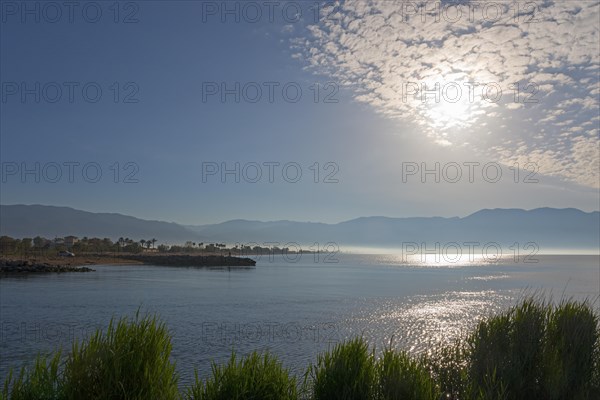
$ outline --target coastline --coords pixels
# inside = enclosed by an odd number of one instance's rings
[[[124,254],[120,255],[110,254],[84,254],[71,257],[30,255],[26,256],[16,256],[0,255],[0,275],[30,273],[93,272],[92,266],[99,265],[155,265],[177,267],[235,267],[250,268],[255,266],[255,261],[251,259],[210,254],[206,255],[172,254],[161,255],[157,254]]]
[[[5,257],[4,256],[0,258],[0,277],[7,275],[15,275],[31,273],[53,273],[76,272],[92,272],[94,270],[86,266],[67,264],[69,263],[57,263],[47,259],[41,261],[37,259],[19,258],[18,259]]]

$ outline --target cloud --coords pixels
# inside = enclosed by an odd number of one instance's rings
[[[540,172],[598,188],[599,123],[588,124],[598,115],[600,94],[598,76],[600,68],[599,2],[582,1],[498,2],[399,2],[384,0],[348,0],[323,10],[321,22],[308,27],[307,36],[293,40],[296,57],[306,61],[306,67],[320,74],[326,74],[352,89],[356,101],[367,103],[384,116],[413,123],[417,131],[431,138],[432,142],[443,146],[467,144],[478,154],[494,157],[499,153],[506,162],[529,157],[531,162],[539,162]],[[491,130],[492,135],[482,135],[482,125]]]

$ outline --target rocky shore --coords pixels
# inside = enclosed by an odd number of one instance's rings
[[[256,265],[256,261],[249,258],[245,258],[217,255],[178,255],[174,254],[164,255],[156,255],[140,254],[138,255],[130,255],[126,256],[126,259],[140,262],[146,264],[165,266],[180,266],[203,267],[253,267]]]
[[[87,272],[94,271],[93,269],[86,267],[79,267],[68,265],[53,264],[45,262],[37,262],[29,260],[0,259],[0,275],[7,274],[34,273],[48,273],[55,272],[53,273],[72,272]]]
[[[87,266],[94,265],[136,265],[143,264],[163,266],[196,267],[220,267],[251,268],[255,266],[256,262],[249,258],[245,258],[217,255],[162,254],[123,254],[119,255],[113,254],[88,254],[74,257],[44,256],[14,259],[4,256],[0,257],[0,276],[9,274],[59,272],[84,272],[95,271]]]

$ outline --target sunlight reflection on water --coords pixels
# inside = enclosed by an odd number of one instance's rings
[[[395,348],[408,350],[414,353],[423,352],[440,343],[449,343],[461,338],[481,319],[498,311],[510,305],[514,297],[506,294],[500,294],[494,291],[480,291],[478,292],[450,292],[439,295],[433,295],[415,296],[402,302],[391,300],[379,302],[369,311],[365,310],[361,314],[352,319],[353,327],[349,331],[347,337],[363,334],[374,345],[380,350],[391,343]]]
[[[315,263],[312,256],[298,263],[263,260],[252,270],[215,270],[145,266],[99,266],[94,273],[53,275],[0,279],[0,381],[7,373],[9,367],[31,361],[38,351],[49,351],[61,346],[67,350],[73,338],[82,338],[98,327],[105,328],[112,316],[134,315],[137,309],[159,313],[173,335],[173,357],[181,374],[182,385],[192,381],[195,367],[202,377],[209,373],[211,361],[226,362],[233,349],[242,354],[257,350],[274,352],[293,372],[301,374],[318,353],[347,338],[363,335],[379,352],[392,341],[394,347],[417,353],[426,351],[438,343],[447,343],[461,337],[482,318],[507,308],[528,290],[544,290],[560,299],[562,295],[596,299],[600,290],[600,269],[597,256],[542,257],[539,264],[516,264],[507,257],[498,262],[470,261],[449,264],[409,262],[398,255],[344,255],[334,264]]]
[[[394,254],[380,255],[376,256],[377,262],[382,264],[399,265],[419,267],[434,267],[455,268],[469,266],[478,266],[493,265],[501,263],[510,262],[514,258],[511,256],[503,256],[493,252],[486,254],[479,254],[475,252],[469,252],[464,254],[454,253],[447,253],[439,251],[434,253],[406,254]]]

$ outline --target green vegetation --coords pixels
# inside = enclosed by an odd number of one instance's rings
[[[474,399],[593,399],[600,398],[599,376],[600,372],[600,332],[598,316],[587,302],[563,301],[557,307],[534,298],[529,298],[500,315],[494,316],[480,322],[473,332],[467,335],[466,339],[451,346],[437,350],[427,361],[447,398]]]
[[[196,383],[187,391],[186,398],[196,400],[241,400],[246,399],[285,400],[298,398],[296,381],[275,357],[267,353],[262,356],[255,352],[238,362],[234,353],[226,366],[219,366],[213,363],[212,368],[212,376],[203,383],[199,378],[196,370]]]
[[[4,384],[0,399],[24,400],[41,399],[49,400],[66,398],[63,395],[63,382],[62,378],[59,374],[60,352],[57,352],[54,356],[49,359],[43,356],[38,356],[34,363],[33,367],[29,370],[24,367],[22,367],[17,377],[13,379],[13,374],[11,370]]]
[[[297,244],[291,248],[274,246],[270,247],[252,246],[239,244],[229,247],[224,243],[208,243],[187,241],[184,245],[168,245],[162,244],[156,245],[157,239],[142,239],[138,241],[128,238],[120,237],[115,243],[109,238],[95,238],[69,236],[62,238],[49,239],[41,237],[16,239],[8,236],[0,236],[0,255],[37,256],[44,256],[55,255],[59,251],[68,250],[80,255],[89,253],[98,254],[109,253],[113,255],[148,252],[166,254],[177,254],[182,253],[186,254],[211,255],[217,254],[239,256],[244,257],[270,255],[283,255],[303,253],[312,254],[315,250],[301,249]]]
[[[436,383],[424,358],[416,359],[412,358],[405,352],[396,352],[390,348],[385,350],[382,356],[377,363],[377,399],[383,400],[400,399],[427,400],[440,398],[439,388]]]
[[[171,338],[164,324],[157,321],[155,317],[140,318],[136,314],[136,319],[130,323],[127,319],[122,319],[115,325],[112,320],[105,335],[98,330],[88,341],[81,345],[75,343],[65,366],[65,399],[116,399],[120,398],[173,399],[178,398],[177,377],[174,364],[169,359],[171,351]]]
[[[474,333],[467,338],[468,352],[468,374],[472,388],[472,395],[487,399],[503,398],[518,399],[532,399],[539,398],[539,393],[543,393],[541,371],[544,341],[546,314],[548,307],[529,298],[518,306],[513,308],[506,313],[479,323]]]
[[[82,344],[75,342],[69,355],[60,365],[60,352],[48,359],[42,356],[38,357],[30,371],[22,367],[20,374],[13,381],[11,373],[6,380],[0,399],[22,400],[95,399],[179,399],[178,377],[175,371],[175,366],[170,360],[171,338],[164,324],[157,321],[155,317],[146,316],[140,319],[137,314],[133,321],[124,318],[115,323],[112,319],[106,332],[97,331],[90,339]]]
[[[541,366],[544,370],[543,377],[548,399],[583,399],[590,397],[590,390],[596,390],[594,398],[600,398],[600,381],[600,346],[598,329],[598,316],[588,307],[582,303],[564,302],[561,306],[550,311],[547,328],[547,341],[545,345],[543,362]]]
[[[335,346],[329,351],[319,355],[315,364],[308,367],[301,383],[273,355],[253,353],[240,359],[233,352],[228,364],[221,366],[213,364],[212,375],[203,381],[196,375],[196,382],[181,393],[178,389],[178,376],[170,359],[171,339],[164,324],[149,316],[111,322],[106,333],[97,332],[83,344],[75,343],[70,354],[63,358],[60,352],[48,357],[39,356],[30,368],[22,368],[16,376],[11,372],[5,381],[0,399],[187,399],[191,400],[236,399],[334,399],[356,400],[413,399],[419,400],[456,399],[476,400],[493,399],[600,399],[600,326],[598,316],[587,302],[564,301],[555,306],[530,297],[502,314],[481,321],[474,330],[455,343],[434,348],[426,355],[416,357],[387,347],[379,358],[363,338],[355,338]]]
[[[145,247],[149,248],[154,245],[156,239],[136,241],[128,238],[119,238],[118,242],[114,242],[109,238],[95,238],[68,236],[64,238],[59,238],[49,239],[39,236],[33,238],[24,238],[20,239],[7,236],[0,236],[0,255],[6,255],[29,256],[43,256],[56,255],[57,252],[66,250],[71,251],[77,254],[84,253],[141,253]]]
[[[368,346],[363,338],[357,338],[335,346],[332,351],[319,355],[316,366],[310,366],[307,375],[312,383],[312,398],[316,400],[359,399],[373,399],[376,391],[376,373],[375,358],[373,352],[369,352]]]

